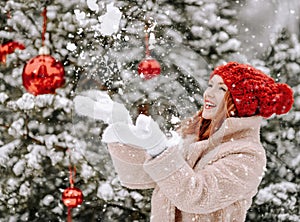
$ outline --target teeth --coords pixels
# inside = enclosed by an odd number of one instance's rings
[[[216,107],[216,105],[209,102],[206,102],[206,106],[209,107]]]

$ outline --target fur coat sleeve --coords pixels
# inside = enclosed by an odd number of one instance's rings
[[[108,144],[109,153],[110,153],[114,166],[122,185],[129,188],[134,189],[146,189],[155,187],[155,183],[151,177],[146,173],[143,167],[144,163],[147,159],[151,157],[142,149],[135,148],[124,144],[116,143]]]
[[[191,165],[184,160],[178,149],[170,149],[162,155],[154,159],[147,161],[144,166],[145,170],[157,184],[163,194],[180,210],[188,213],[203,214],[207,214],[224,208],[237,201],[246,197],[251,198],[257,192],[257,188],[262,178],[266,160],[264,150],[260,144],[247,141],[238,141],[225,143],[220,145],[220,152],[205,165],[201,166],[200,162],[196,162]],[[196,144],[201,147],[201,142]],[[177,163],[175,165],[169,163]]]

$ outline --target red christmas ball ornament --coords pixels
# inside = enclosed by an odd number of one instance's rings
[[[62,195],[62,200],[66,207],[67,206],[69,208],[74,208],[81,204],[82,204],[83,200],[83,196],[82,192],[79,188],[73,187],[68,187],[70,188],[65,189]]]
[[[62,86],[65,82],[64,76],[65,76],[64,68],[61,62],[49,55],[49,50],[43,46],[40,50],[39,55],[29,60],[24,67],[22,76],[23,84],[26,90],[31,93],[35,95],[46,94],[54,94],[56,89]]]
[[[151,79],[161,74],[161,69],[160,65],[158,61],[150,57],[147,57],[140,62],[138,66],[138,72],[141,77],[147,80]]]
[[[22,44],[15,41],[10,41],[0,45],[0,63],[6,63],[6,57],[7,55],[12,53],[17,49],[24,50],[25,48],[26,47]]]

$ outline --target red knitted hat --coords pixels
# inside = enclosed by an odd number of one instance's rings
[[[273,78],[272,78],[260,71],[249,65],[244,64],[240,64],[236,62],[230,62],[225,65],[217,67],[212,73],[210,77],[211,78],[215,75],[221,76],[232,96],[239,117],[244,117],[258,115],[267,118],[274,114],[283,114],[288,112],[292,107],[294,101],[292,89],[286,84],[280,83],[276,83]]]

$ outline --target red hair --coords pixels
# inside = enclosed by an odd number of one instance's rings
[[[223,104],[217,112],[218,114],[215,119],[211,120],[206,119],[202,118],[202,114],[203,110],[202,109],[193,117],[183,121],[180,127],[181,128],[182,136],[184,137],[188,135],[196,135],[195,140],[198,141],[208,139],[211,134],[217,131],[222,124],[225,119],[229,117],[232,117],[237,115],[237,111],[230,93],[231,92],[227,91],[224,96],[224,102]]]

